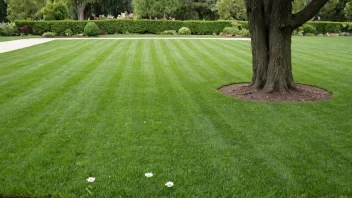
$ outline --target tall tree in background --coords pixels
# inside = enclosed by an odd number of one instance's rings
[[[177,0],[155,0],[155,6],[156,12],[162,15],[163,19],[167,19],[167,16],[169,16],[173,14],[176,10],[180,8],[181,5],[179,1]]]
[[[216,2],[216,6],[212,9],[215,11],[217,11],[218,15],[219,15],[220,19],[229,20],[227,19],[233,20],[231,19],[241,20],[245,20],[246,18],[246,14],[244,2],[243,0],[219,0]]]
[[[41,15],[40,11],[46,4],[46,0],[4,0],[7,4],[7,12],[8,16],[7,18],[11,21],[13,21],[22,19],[40,19]]]
[[[40,10],[43,15],[43,19],[46,20],[60,20],[69,19],[69,11],[66,3],[60,0],[52,2],[47,2],[46,6]]]
[[[86,6],[89,4],[98,2],[100,0],[70,0],[74,7],[76,11],[77,15],[77,19],[80,20],[84,20]]]
[[[345,9],[344,7],[344,12],[345,16],[348,21],[352,21],[352,0],[349,0],[349,2],[347,2]]]
[[[296,88],[292,73],[291,52],[291,38],[293,30],[297,28],[317,14],[328,0],[313,0],[305,6],[302,10],[295,14],[292,13],[293,9],[291,1],[285,0],[245,0],[246,7],[249,24],[249,29],[251,34],[252,56],[253,60],[252,64],[253,72],[252,81],[251,85],[256,88],[261,89],[267,92],[281,92]]]
[[[132,3],[134,11],[134,14],[138,17],[147,17],[150,19],[152,19],[152,17],[158,14],[156,9],[156,5],[154,0],[133,0]]]
[[[7,17],[6,19],[7,15],[7,4],[3,1],[5,0],[0,0],[0,22],[7,22]]]
[[[132,13],[133,11],[132,4],[132,0],[101,0],[101,1],[94,4],[94,10],[95,10],[97,14],[111,15],[116,16],[120,14],[125,12]]]
[[[201,20],[214,20],[215,18],[215,13],[212,11],[216,4],[216,1],[218,0],[193,0],[191,4],[191,8],[198,13],[198,19]]]

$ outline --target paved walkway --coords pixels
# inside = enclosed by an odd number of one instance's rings
[[[48,42],[55,40],[251,40],[248,38],[225,38],[197,37],[193,37],[195,38],[189,37],[125,37],[123,38],[39,38],[23,39],[10,41],[0,42],[0,53],[3,53],[36,45]]]
[[[31,39],[24,39],[14,40],[10,41],[0,42],[0,53],[3,53],[11,51],[28,47],[39,44],[49,42],[56,39],[46,38],[33,38]]]

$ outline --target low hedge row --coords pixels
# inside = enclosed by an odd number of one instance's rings
[[[149,33],[155,34],[163,32],[166,30],[177,30],[183,27],[187,27],[191,30],[192,34],[203,35],[211,34],[215,33],[219,34],[224,28],[232,25],[230,21],[174,21],[152,20],[94,20],[100,29],[102,34],[125,33],[127,32],[132,33],[142,34]],[[78,21],[66,20],[64,21],[16,21],[16,26],[19,27],[27,26],[29,28],[27,30],[29,34],[40,35],[46,32],[54,32],[58,34],[62,34],[67,29],[71,29],[74,34],[78,34],[83,32],[84,28],[88,21]],[[247,22],[241,22],[246,26]]]
[[[161,33],[167,30],[177,30],[183,27],[187,27],[191,30],[192,34],[201,35],[209,35],[215,33],[219,34],[226,27],[232,27],[232,21],[176,21],[154,20],[117,20],[96,20],[94,21],[100,29],[102,34],[125,33],[127,32],[141,34],[149,33],[156,34]],[[63,34],[66,29],[71,29],[74,34],[84,33],[84,28],[88,21],[79,21],[65,20],[63,21],[16,21],[16,26],[19,27],[27,26],[27,33],[37,35],[41,35],[46,32],[54,32],[58,34]],[[313,22],[311,21],[306,23],[313,26],[314,26],[319,34],[323,34],[328,33],[351,32],[352,27],[352,23],[340,22]],[[244,21],[238,21],[239,24],[248,30],[248,22]]]
[[[319,34],[332,33],[351,32],[352,30],[352,23],[344,22],[336,22],[318,21],[311,21],[306,23],[307,24],[311,25],[316,28],[317,33]]]

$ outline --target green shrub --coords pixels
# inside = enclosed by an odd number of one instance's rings
[[[56,34],[52,32],[45,32],[45,34],[44,32],[42,36],[45,37],[52,37],[56,36]]]
[[[228,34],[235,35],[236,30],[235,29],[234,27],[225,27],[222,32]]]
[[[183,35],[191,35],[191,32],[189,28],[185,27],[181,27],[178,31],[178,34]]]
[[[72,30],[70,29],[66,29],[64,32],[65,36],[72,36],[73,34]]]
[[[249,29],[248,26],[248,21],[237,21],[238,24],[242,26],[240,27],[247,29],[248,30]]]
[[[9,36],[14,35],[15,31],[15,29],[12,24],[8,23],[0,23],[0,36]]]
[[[315,34],[313,33],[305,33],[304,36],[315,36]]]
[[[234,25],[236,26],[230,27],[225,27],[223,30],[223,32],[227,34],[231,34],[233,36],[240,36],[249,37],[250,35],[249,31],[247,29],[243,28],[240,26]],[[240,28],[242,29],[239,29]]]
[[[168,30],[161,33],[163,35],[177,35],[177,32],[174,30]]]
[[[84,34],[87,36],[95,36],[99,35],[100,31],[98,26],[93,22],[88,22],[85,27],[84,30]]]
[[[303,26],[303,30],[304,34],[316,34],[317,32],[316,28],[313,26],[308,24],[304,24]]]
[[[249,30],[248,30],[244,28],[241,30],[240,29],[239,35],[245,37],[249,37],[250,35],[250,34]]]

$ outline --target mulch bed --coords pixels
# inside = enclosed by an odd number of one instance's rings
[[[323,89],[316,87],[301,84],[297,84],[297,90],[289,90],[289,92],[286,91],[281,93],[279,92],[268,93],[249,86],[249,83],[242,83],[238,84],[233,84],[222,87],[217,90],[223,94],[244,100],[254,101],[271,102],[303,102],[322,101],[330,99],[333,95],[331,93]]]

